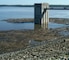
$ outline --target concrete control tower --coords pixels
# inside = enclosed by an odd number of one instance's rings
[[[34,23],[37,24],[43,25],[41,24],[47,25],[49,21],[48,12],[49,4],[47,3],[41,3],[43,4],[40,3],[36,3],[34,6]]]

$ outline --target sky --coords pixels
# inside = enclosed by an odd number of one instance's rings
[[[60,5],[58,4],[63,5],[68,5],[69,4],[69,0],[0,0],[0,5],[4,4],[11,5],[15,5],[19,4],[24,5],[34,5],[34,3],[47,3],[55,5]]]

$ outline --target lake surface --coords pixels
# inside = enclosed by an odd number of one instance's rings
[[[26,29],[34,29],[34,23],[8,23],[4,21],[1,21],[2,20],[13,18],[34,18],[34,8],[32,7],[0,7],[0,26],[0,30],[13,30]],[[69,18],[69,11],[67,10],[50,10],[49,13],[49,17],[56,18]],[[61,24],[49,23],[49,28],[56,28],[61,27],[66,25]]]

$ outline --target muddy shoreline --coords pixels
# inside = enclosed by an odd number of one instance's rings
[[[22,41],[27,40],[25,41],[29,40],[33,40],[32,39],[39,41],[50,40],[52,39],[61,37],[62,35],[59,34],[59,32],[64,31],[69,31],[69,27],[64,27],[66,28],[61,28],[53,29],[49,29],[43,30],[43,29],[29,30],[16,30],[4,31],[0,31],[0,41],[1,41],[5,42],[3,41],[7,42],[5,41],[11,42]],[[48,39],[48,37],[49,37],[49,38]]]
[[[43,29],[35,30],[28,30],[22,31],[24,30],[20,31],[16,30],[18,31],[0,31],[0,39],[1,37],[0,42],[0,52],[2,52],[2,54],[0,54],[0,60],[6,59],[4,60],[9,59],[15,59],[13,60],[17,59],[18,60],[23,59],[27,60],[28,59],[34,59],[32,60],[37,59],[35,60],[39,59],[37,60],[43,59],[41,60],[46,59],[46,60],[49,59],[56,59],[54,60],[59,59],[57,60],[62,59],[66,59],[67,58],[68,60],[69,56],[69,35],[65,36],[64,35],[60,35],[59,32],[64,31],[68,31],[69,33],[69,27],[63,27],[65,28],[61,28],[49,30],[41,30]],[[40,43],[40,45],[32,47],[30,46],[28,46],[28,43],[26,43],[30,40],[32,39],[40,41],[44,41]],[[24,47],[25,47],[27,48],[24,49],[20,49]],[[17,50],[17,48],[19,49],[21,50]],[[6,39],[7,37],[9,39]],[[23,44],[27,44],[27,45],[25,45]],[[4,37],[5,39],[3,39]],[[8,52],[10,53],[7,53]]]
[[[58,37],[58,33],[57,36],[54,32],[54,34],[52,34],[53,32],[50,33],[50,30],[46,30],[46,32],[44,29],[44,31],[41,29],[37,30],[28,30],[24,31],[26,30],[22,31],[15,31],[17,30],[13,31],[0,31],[0,53],[3,53],[13,51],[20,49],[25,48],[29,45],[29,40],[36,40],[40,41],[56,38],[54,37]]]
[[[42,29],[28,30],[16,30],[4,31],[0,31],[0,60],[6,59],[4,60],[8,59],[6,60],[11,59],[15,59],[13,60],[17,59],[18,60],[23,59],[27,60],[25,59],[33,59],[31,60],[38,59],[43,59],[41,60],[45,59],[50,58],[50,57],[56,59],[61,57],[59,56],[64,56],[63,59],[65,56],[69,56],[69,35],[64,35],[59,33],[64,32],[66,33],[67,31],[69,34],[69,26],[65,27],[63,27],[55,29],[45,29],[47,30],[40,28]],[[68,21],[67,19],[62,19],[62,22],[61,21],[61,19],[57,18],[53,19],[52,17],[50,20],[50,22],[55,22],[61,24],[61,23],[63,24],[69,24],[63,21],[65,21],[69,22]],[[31,40],[40,41],[40,44],[38,46],[36,45],[32,47],[30,46],[31,42]],[[22,18],[20,22],[19,18],[17,22],[16,21],[16,19],[14,20],[11,19],[12,23],[14,23],[15,20],[15,23],[22,23],[27,22],[31,22],[30,20],[28,21],[29,20],[24,21]],[[6,20],[6,21],[10,21],[11,20]],[[31,19],[32,21],[33,23],[33,19]]]

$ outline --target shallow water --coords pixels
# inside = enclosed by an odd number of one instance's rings
[[[11,30],[19,30],[28,29],[26,30],[30,29],[28,30],[33,30],[37,28],[38,26],[35,28],[35,24],[33,23],[9,23],[5,21],[1,21],[0,24],[0,31]],[[49,28],[47,29],[52,28],[57,28],[62,27],[67,25],[54,23],[49,22],[48,26],[47,27],[43,26],[43,28]]]
[[[30,7],[0,7],[0,20],[13,18],[34,18],[34,9]]]
[[[32,7],[0,7],[0,20],[8,19],[13,18],[34,18],[34,8]],[[4,21],[0,21],[0,31],[5,30],[14,30],[27,29],[34,29],[34,25],[35,27],[34,23],[8,23]],[[52,17],[55,18],[53,17],[58,18],[69,18],[69,11],[67,10],[50,10],[49,13],[49,17]],[[61,27],[66,25],[61,24],[51,23],[49,23],[48,28],[56,28]]]
[[[34,18],[34,7],[0,7],[0,20],[12,18]],[[69,10],[49,10],[49,17],[58,18],[69,18]]]
[[[32,23],[9,23],[2,21],[4,22],[0,22],[0,31],[11,30],[15,30],[28,29],[34,29],[34,24]]]
[[[48,26],[49,30],[51,28],[55,29],[53,28],[60,28],[68,25],[62,24],[61,24],[49,22]]]

